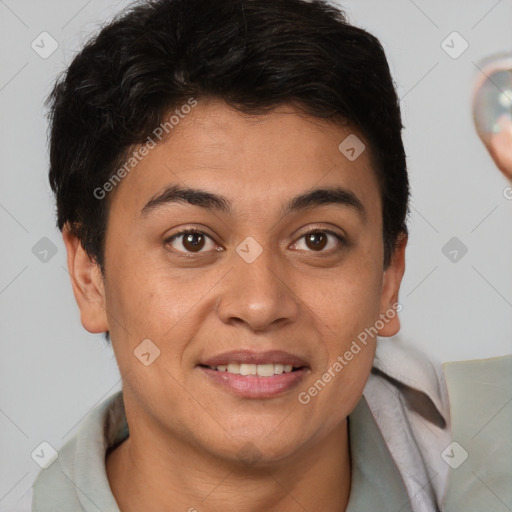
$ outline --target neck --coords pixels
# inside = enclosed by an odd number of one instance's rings
[[[130,427],[130,436],[106,457],[106,470],[110,486],[121,512],[133,512],[142,510],[163,512],[179,510],[191,512],[231,512],[243,510],[249,512],[269,511],[294,512],[309,510],[321,510],[325,512],[345,512],[350,493],[350,459],[347,424],[345,420],[320,441],[276,463],[264,465],[260,462],[252,466],[218,458],[156,429]]]

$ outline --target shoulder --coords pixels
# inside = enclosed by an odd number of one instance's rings
[[[484,510],[492,512],[512,509],[512,415],[512,355],[486,359],[451,362],[443,365],[446,376],[451,407],[453,440],[444,455],[450,466],[444,509],[448,512],[460,510]]]
[[[118,510],[109,486],[105,466],[105,455],[108,448],[120,440],[120,436],[126,436],[125,419],[122,392],[118,391],[96,406],[86,417],[76,434],[63,445],[58,451],[58,457],[47,467],[39,472],[33,485],[32,511],[37,512],[48,512],[56,510],[82,510],[81,504],[82,494],[91,498],[96,505],[103,510]]]
[[[400,337],[378,339],[372,372],[364,390],[364,395],[391,454],[401,474],[410,497],[413,510],[417,512],[440,509],[448,471],[448,467],[440,455],[450,442],[451,438],[450,428],[451,422],[447,388],[441,364],[432,357]]]

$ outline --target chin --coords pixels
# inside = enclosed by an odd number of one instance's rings
[[[220,446],[215,451],[217,456],[228,460],[235,463],[239,462],[244,466],[257,468],[258,467],[262,468],[274,465],[297,454],[301,449],[306,441],[304,439],[303,434],[298,433],[294,435],[290,432],[272,432],[272,428],[265,428],[255,432],[231,432],[231,436],[227,439],[224,439],[224,450]]]

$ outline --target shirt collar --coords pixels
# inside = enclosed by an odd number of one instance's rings
[[[396,386],[402,391],[411,408],[417,408],[416,412],[431,422],[443,428],[450,425],[450,411],[445,378],[441,366],[433,356],[422,351],[399,336],[388,338],[378,339],[372,372],[379,374]]]

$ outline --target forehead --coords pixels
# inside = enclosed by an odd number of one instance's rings
[[[187,114],[174,119],[175,123],[166,138],[147,152],[114,190],[111,209],[133,215],[141,213],[150,198],[172,185],[200,189],[228,197],[232,206],[232,212],[258,210],[274,202],[283,204],[284,200],[310,189],[328,186],[341,186],[351,191],[377,215],[380,210],[380,194],[369,148],[362,137],[350,128],[308,116],[289,105],[283,105],[266,114],[254,116],[242,113],[219,101],[201,101]]]

